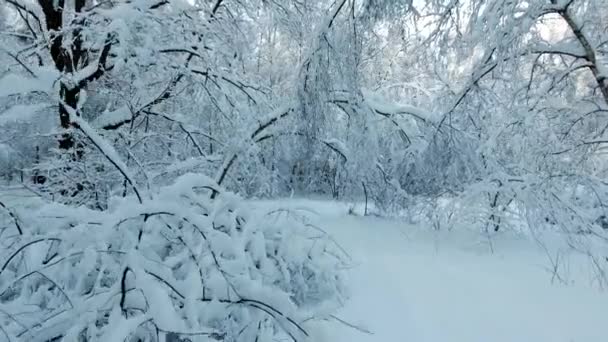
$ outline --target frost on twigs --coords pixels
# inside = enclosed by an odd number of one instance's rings
[[[277,339],[307,341],[312,333],[305,328],[310,320],[329,318],[328,307],[335,306],[342,294],[341,270],[343,262],[339,248],[316,230],[309,228],[305,221],[289,217],[279,218],[253,209],[235,195],[223,192],[213,181],[201,175],[188,174],[179,178],[173,185],[163,188],[141,204],[132,197],[112,199],[106,212],[52,203],[21,219],[22,235],[13,234],[3,242],[0,257],[0,336],[11,341],[195,341],[273,341]],[[209,200],[210,190],[219,191],[219,196]]]

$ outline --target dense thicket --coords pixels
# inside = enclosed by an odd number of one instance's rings
[[[607,171],[605,157],[608,104],[608,10],[602,0],[471,0],[392,1],[388,0],[285,1],[179,0],[98,1],[92,0],[5,0],[0,5],[0,174],[6,183],[21,182],[46,200],[61,205],[62,229],[48,233],[38,231],[36,222],[23,223],[23,229],[10,228],[21,219],[7,208],[6,225],[1,232],[13,231],[8,257],[25,259],[27,238],[44,240],[51,252],[58,232],[72,224],[74,208],[83,206],[100,216],[112,215],[112,204],[121,197],[142,206],[140,227],[154,216],[150,229],[133,228],[142,235],[196,226],[175,212],[156,206],[160,193],[190,173],[208,176],[214,185],[207,188],[203,208],[221,203],[221,187],[248,197],[272,197],[321,195],[343,200],[371,200],[378,214],[401,214],[413,219],[420,210],[438,227],[465,223],[489,234],[506,229],[561,230],[575,248],[589,255],[604,283],[605,256],[592,251],[588,244],[606,240]],[[268,313],[294,339],[293,326]],[[8,262],[13,277],[24,276],[20,265]],[[113,259],[126,280],[128,261]],[[91,219],[112,231],[119,222]],[[192,215],[209,215],[187,200]],[[63,248],[63,257],[87,251]],[[293,255],[298,269],[309,263]],[[172,253],[156,253],[162,264]],[[99,254],[91,265],[106,265]],[[205,229],[218,230],[210,222],[200,223]],[[284,292],[292,291],[278,278]],[[338,284],[324,278],[319,284]],[[241,329],[241,317],[232,322]],[[125,248],[137,250],[139,242]],[[0,287],[11,282],[0,278]],[[122,315],[129,317],[121,302]]]

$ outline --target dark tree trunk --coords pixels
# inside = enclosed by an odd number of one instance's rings
[[[72,32],[73,36],[73,43],[69,48],[69,52],[63,45],[63,35],[60,33],[63,28],[63,12],[65,4],[65,0],[58,0],[54,1],[46,0],[38,0],[39,3],[44,13],[48,30],[51,38],[50,45],[50,53],[54,63],[58,71],[66,73],[72,73],[77,69],[87,63],[87,53],[82,48],[82,38],[80,34],[80,29],[76,29]],[[69,130],[73,126],[70,117],[67,107],[77,109],[78,97],[82,86],[78,84],[67,86],[62,83],[60,92],[59,115],[61,127],[67,131],[59,138],[59,148],[65,150],[72,150],[76,145],[74,136]],[[85,0],[75,0],[75,11],[79,14],[83,9],[85,4]],[[75,154],[79,159],[82,155],[82,148]]]
[[[71,108],[76,108],[78,100],[79,89],[76,88],[70,89],[62,85],[61,88],[61,93],[60,95],[63,102],[59,106],[59,114],[61,127],[67,130],[72,126],[69,113],[65,106],[69,106]],[[74,138],[71,132],[65,132],[61,137],[59,141],[59,145],[60,149],[69,150],[73,148],[75,144]]]
[[[55,65],[59,71],[63,71],[65,67],[65,62],[64,53],[62,45],[62,36],[58,33],[61,31],[63,24],[63,9],[65,5],[65,0],[50,1],[48,0],[39,0],[38,2],[42,9],[45,17],[47,29],[50,35],[50,53]],[[53,6],[55,2],[57,6]]]

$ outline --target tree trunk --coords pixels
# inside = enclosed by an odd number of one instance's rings
[[[589,63],[588,67],[592,73],[597,83],[606,104],[608,104],[608,82],[607,75],[604,75],[599,67],[599,63],[596,52],[590,41],[582,30],[582,25],[579,25],[569,12],[569,4],[562,10],[558,11],[558,13],[564,20],[572,31],[575,37],[582,47],[585,54],[585,60]],[[557,3],[556,0],[552,0],[553,5]]]
[[[82,48],[82,39],[79,28],[73,31],[73,44],[71,44],[68,51],[63,45],[63,35],[60,33],[63,28],[63,11],[65,7],[65,0],[57,0],[53,1],[45,0],[37,0],[45,16],[47,29],[50,37],[50,53],[57,70],[63,73],[72,73],[78,68],[87,63],[87,54]],[[66,106],[76,109],[78,102],[78,98],[81,88],[79,85],[73,85],[69,87],[62,83],[60,91],[59,115],[61,127],[67,131],[59,138],[59,148],[65,150],[70,150],[74,148],[76,144],[73,134],[67,130],[73,126]],[[83,9],[85,4],[85,0],[75,0],[75,11],[79,14]],[[82,155],[82,151],[80,148],[76,155],[79,159]]]

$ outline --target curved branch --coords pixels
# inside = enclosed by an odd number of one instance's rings
[[[17,217],[4,203],[0,201],[0,207],[1,207],[7,211],[9,215],[12,219],[18,231],[19,235],[23,235],[23,231],[20,225]]]
[[[15,252],[12,253],[0,269],[0,274],[3,274],[2,273],[14,258],[22,251],[28,247],[35,244],[46,241],[57,241],[61,242],[62,240],[58,238],[41,238],[27,243],[18,248]]]
[[[259,137],[255,142],[258,143],[271,138],[276,137],[290,135],[304,137],[307,135],[301,132],[282,132],[284,133],[274,134],[270,133],[270,134]],[[334,146],[329,142],[315,137],[313,137],[313,139],[323,144],[330,149],[340,156],[346,162],[348,159],[344,152],[340,150]]]
[[[144,202],[143,201],[135,181],[130,174],[126,165],[119,157],[115,149],[90,127],[87,122],[83,120],[80,116],[76,115],[75,110],[62,103],[62,105],[70,115],[72,124],[80,130],[106,158],[123,176],[131,186],[140,204]]]
[[[260,123],[250,136],[250,140],[256,141],[259,135],[267,128],[271,126],[277,122],[281,119],[286,117],[293,112],[293,106],[287,106],[281,108],[270,116],[268,119]],[[226,160],[216,179],[216,184],[221,185],[225,178],[229,170],[237,159],[237,153],[235,152],[228,158]],[[213,192],[211,197],[214,198],[218,194],[215,192]]]

